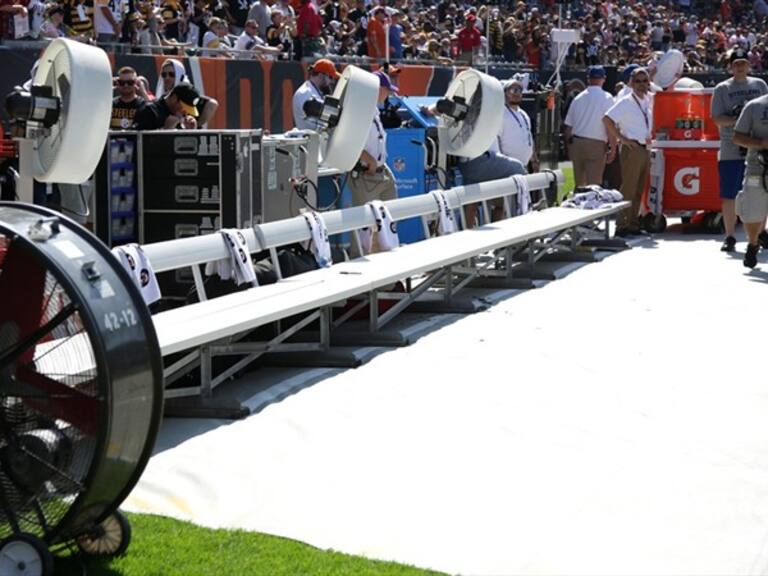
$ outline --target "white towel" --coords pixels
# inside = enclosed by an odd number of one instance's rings
[[[310,229],[311,237],[310,249],[319,267],[324,268],[331,266],[332,262],[331,251],[326,225],[321,215],[313,211],[302,212],[302,215],[306,221]]]
[[[220,232],[230,257],[207,263],[205,271],[207,275],[218,274],[221,279],[226,280],[233,278],[238,286],[247,282],[255,286],[258,285],[255,272],[245,237],[242,232],[236,229],[221,229]]]
[[[438,208],[438,235],[445,235],[450,234],[456,231],[456,225],[453,212],[442,190],[433,190],[431,193],[437,204]]]
[[[381,200],[372,200],[366,204],[371,210],[374,216],[376,222],[374,231],[369,228],[362,229],[359,234],[364,254],[370,253],[372,248],[372,233],[375,233],[379,247],[381,251],[388,251],[399,246],[399,239],[397,232],[396,224],[392,218],[391,213]]]
[[[139,289],[146,304],[149,305],[155,302],[161,298],[161,293],[157,279],[150,262],[141,248],[138,244],[126,244],[112,249],[112,252],[122,265],[128,272]]]
[[[605,189],[596,185],[589,185],[591,186],[577,188],[580,192],[575,193],[572,197],[562,203],[563,207],[577,208],[582,209],[597,209],[609,204],[623,201],[623,196],[618,190],[610,189]]]
[[[525,214],[531,211],[532,201],[531,203],[530,188],[526,176],[518,174],[513,176],[516,187],[518,191],[517,196],[516,210],[515,215],[520,215]]]

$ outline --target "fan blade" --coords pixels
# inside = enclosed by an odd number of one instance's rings
[[[95,436],[99,427],[99,398],[87,395],[72,387],[52,379],[35,371],[28,366],[18,366],[17,371],[18,379],[42,392],[40,396],[22,396],[21,398],[27,406],[51,418],[63,420],[71,424],[86,434]]]

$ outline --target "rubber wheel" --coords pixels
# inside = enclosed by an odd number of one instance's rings
[[[132,534],[130,524],[126,516],[121,511],[117,510],[104,520],[89,533],[79,537],[76,542],[82,553],[90,556],[107,557],[121,556],[125,553],[130,543]]]
[[[20,533],[3,540],[0,544],[0,573],[4,576],[54,576],[54,559],[43,540],[33,535],[26,533]]]
[[[660,233],[664,232],[667,226],[667,221],[664,215],[662,214],[655,215],[651,213],[647,213],[642,218],[642,225],[648,232],[655,233]]]

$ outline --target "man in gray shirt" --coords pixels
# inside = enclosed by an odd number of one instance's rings
[[[735,203],[736,214],[742,219],[748,239],[747,250],[743,260],[745,267],[754,268],[757,263],[757,256],[760,246],[760,236],[765,230],[766,217],[768,213],[768,94],[747,102],[734,127],[733,143],[747,149],[745,173],[743,188],[738,194]]]
[[[730,252],[735,250],[736,240],[734,236],[736,222],[735,199],[744,179],[746,149],[738,147],[733,141],[734,126],[741,111],[748,101],[768,93],[768,85],[761,79],[748,76],[750,65],[745,51],[738,47],[730,51],[727,57],[732,77],[718,84],[715,88],[711,104],[711,114],[713,122],[718,126],[720,134],[720,149],[718,155],[718,164],[722,210],[726,236],[721,251]],[[759,240],[763,247],[768,247],[768,234],[764,234]]]

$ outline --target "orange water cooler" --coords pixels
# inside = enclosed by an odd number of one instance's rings
[[[708,89],[660,92],[655,94],[653,106],[654,134],[651,151],[650,179],[644,204],[648,212],[644,218],[645,227],[658,233],[666,227],[666,215],[690,216],[698,212],[706,212],[707,224],[714,226],[719,224],[720,201],[717,156],[720,144],[718,127],[711,121],[710,111],[712,90]]]

